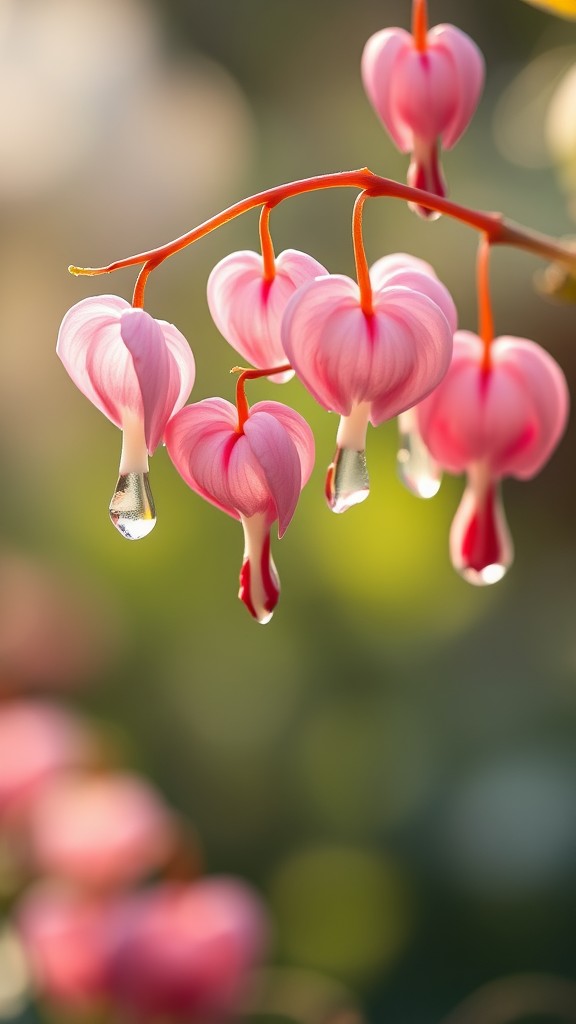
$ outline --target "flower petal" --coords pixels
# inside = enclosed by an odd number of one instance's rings
[[[301,489],[308,482],[314,465],[315,457],[315,446],[313,433],[309,425],[299,413],[284,404],[271,401],[262,401],[252,406],[250,412],[251,417],[260,412],[269,413],[283,426],[296,446],[301,466]]]
[[[151,455],[160,442],[167,421],[175,409],[181,407],[188,396],[194,381],[194,358],[186,341],[176,328],[162,321],[157,321],[142,309],[134,309],[127,301],[115,296],[103,296],[83,300],[75,305],[65,316],[59,332],[57,351],[68,372],[81,391],[116,425],[122,429],[127,412],[142,418],[147,449]]]
[[[165,430],[165,441],[169,457],[180,475],[190,488],[228,514],[237,519],[239,515],[226,484],[226,474],[232,448],[237,438],[237,410],[232,404],[221,398],[212,398],[184,407],[171,418]]]
[[[164,429],[173,409],[180,390],[176,367],[171,358],[164,341],[164,336],[160,325],[147,313],[141,309],[131,309],[123,314],[120,321],[120,329],[121,339],[131,355],[139,387],[144,418],[144,433],[148,452],[152,454],[160,442]]]
[[[412,35],[402,28],[388,28],[374,34],[366,43],[362,57],[361,70],[364,87],[370,102],[395,143],[401,152],[409,152],[412,147],[413,133],[411,127],[400,115],[395,94],[397,70],[401,61],[414,47]]]
[[[483,88],[485,67],[483,55],[472,39],[453,25],[442,24],[434,27],[428,34],[429,46],[437,51],[444,53],[453,66],[454,76],[454,96],[456,103],[451,117],[442,130],[442,145],[448,150],[455,144],[467,128],[477,106]]]
[[[373,265],[370,270],[370,277],[372,286],[376,291],[386,287],[400,286],[409,288],[427,296],[439,306],[448,321],[452,334],[457,330],[457,312],[455,304],[448,290],[436,276],[431,266],[424,261],[408,257],[414,261],[414,267],[407,263],[404,267],[400,263],[394,264],[394,257],[384,257]]]
[[[119,317],[132,307],[127,301],[115,295],[104,295],[80,300],[64,316],[59,332],[57,344],[57,353],[71,378],[82,393],[109,419],[117,426],[121,427],[121,407],[116,400],[118,389],[114,380],[130,372],[130,359],[127,352],[119,342]]]
[[[296,445],[283,425],[268,412],[252,412],[244,425],[244,432],[251,449],[263,471],[278,517],[278,536],[282,537],[294,513],[300,493],[302,478],[302,469]]]
[[[173,413],[179,410],[186,402],[192,390],[195,380],[195,361],[190,345],[182,333],[172,324],[163,320],[157,320],[164,336],[165,342],[172,358],[176,365],[177,374],[179,379],[179,392],[173,408]]]

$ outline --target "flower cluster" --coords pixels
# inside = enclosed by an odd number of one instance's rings
[[[279,596],[279,579],[270,551],[271,526],[284,535],[314,464],[314,442],[310,428],[298,413],[277,401],[260,401],[250,409],[245,394],[246,381],[266,376],[278,385],[295,375],[323,408],[340,415],[335,455],[328,469],[325,491],[329,509],[341,514],[370,494],[365,448],[367,428],[400,417],[399,475],[414,493],[429,498],[438,490],[442,471],[467,474],[468,484],[451,532],[450,547],[454,567],[472,583],[491,583],[502,577],[513,556],[497,489],[503,476],[531,477],[546,463],[562,436],[568,413],[568,392],[562,371],[549,355],[528,339],[493,338],[486,256],[493,241],[518,244],[574,264],[574,255],[552,240],[543,241],[496,216],[465,209],[447,201],[437,149],[452,147],[465,131],[481,96],[485,63],[476,45],[456,27],[442,24],[428,30],[426,0],[413,0],[412,33],[398,27],[377,32],[365,46],[361,70],[367,96],[397,147],[411,155],[407,187],[362,170],[329,175],[277,187],[243,201],[165,247],[97,269],[70,268],[76,273],[101,273],[141,263],[132,306],[114,295],[80,301],[63,319],[57,351],[76,385],[123,433],[120,475],[109,507],[112,521],[129,540],[144,537],[156,523],[148,476],[148,457],[163,440],[175,467],[192,490],[242,523],[245,541],[239,596],[256,621],[270,620]],[[235,216],[260,207],[260,250],[234,252],[220,261],[208,277],[208,305],[215,324],[226,341],[256,369],[238,368],[236,406],[217,396],[186,406],[194,381],[194,359],[184,338],[171,324],[153,319],[142,307],[147,276],[163,260]],[[483,256],[479,273],[480,337],[458,329],[454,301],[429,264],[405,253],[383,256],[369,269],[363,244],[362,215],[366,201],[377,196],[399,197],[428,219],[447,213],[480,231]],[[346,186],[359,188],[351,223],[357,280],[329,271],[306,253],[290,249],[275,256],[268,220],[277,203],[311,189]]]
[[[0,700],[0,741],[3,753],[0,769],[0,842],[10,857],[16,894],[11,911],[12,926],[23,951],[35,998],[59,1013],[78,1014],[102,1011],[133,1015],[144,1021],[160,1019],[217,1022],[240,1011],[254,970],[263,957],[268,927],[265,910],[257,894],[245,883],[230,876],[200,875],[200,846],[194,834],[145,777],[118,767],[105,767],[101,740],[89,723],[54,700],[27,696]]]

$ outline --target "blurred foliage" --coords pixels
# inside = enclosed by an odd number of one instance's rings
[[[531,3],[540,8],[562,17],[571,18],[576,18],[576,3],[572,0],[527,0],[525,1]]]

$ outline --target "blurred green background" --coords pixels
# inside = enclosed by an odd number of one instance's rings
[[[506,483],[504,495],[517,561],[502,583],[482,591],[460,581],[448,562],[448,529],[462,490],[462,479],[446,479],[437,499],[419,503],[395,479],[396,425],[369,431],[370,500],[341,518],[329,514],[322,497],[325,469],[332,456],[337,420],[318,408],[295,380],[281,389],[264,380],[250,385],[250,400],[283,399],[306,416],[316,432],[317,465],[285,540],[273,544],[283,592],[275,617],[264,629],[253,623],[235,596],[243,545],[239,526],[187,490],[161,449],[150,466],[159,524],[146,542],[127,544],[108,522],[107,505],[117,477],[120,435],[73,387],[53,351],[65,309],[84,296],[109,291],[130,298],[135,274],[125,270],[112,278],[72,279],[67,264],[98,265],[161,244],[245,195],[289,179],[361,166],[404,180],[407,160],[393,149],[363,94],[358,63],[368,35],[388,25],[409,26],[409,0],[0,0],[0,408],[2,476],[0,572],[0,668],[9,679],[25,650],[55,668],[48,686],[75,685],[69,701],[99,721],[128,764],[148,773],[199,831],[207,870],[237,873],[253,881],[268,901],[276,932],[270,963],[295,972],[304,1009],[280,1003],[277,1020],[316,1020],[304,993],[341,983],[369,1024],[436,1024],[481,985],[511,976],[551,975],[576,982],[576,552],[573,424],[546,470],[530,484]],[[487,57],[487,85],[478,114],[462,142],[443,160],[452,198],[561,236],[576,231],[562,180],[546,156],[542,128],[552,83],[576,60],[576,27],[515,0],[430,0],[430,23],[451,21],[473,36]],[[149,281],[148,312],[175,323],[194,347],[198,371],[193,398],[234,395],[229,369],[237,360],[209,319],[204,290],[212,265],[235,248],[258,248],[257,217],[251,213],[167,262]],[[457,223],[422,223],[399,203],[382,199],[365,209],[366,243],[370,262],[389,252],[407,251],[429,260],[456,298],[462,327],[475,329],[475,235]],[[496,250],[492,262],[496,333],[532,337],[556,356],[571,383],[576,380],[576,312],[538,296],[532,277],[543,265],[523,252]],[[354,193],[344,190],[292,199],[271,217],[276,248],[303,248],[335,272],[353,273],[349,225]],[[22,578],[51,580],[37,614],[48,613],[55,586],[74,607],[63,629],[25,632],[31,599]],[[555,51],[549,74],[514,86],[517,74],[537,57]],[[65,667],[85,632],[85,645],[67,673]]]

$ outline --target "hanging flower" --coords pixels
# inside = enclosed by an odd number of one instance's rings
[[[285,250],[274,259],[274,276],[266,277],[263,257],[255,251],[241,251],[230,254],[218,263],[211,272],[207,288],[208,305],[215,324],[232,347],[254,366],[259,368],[280,366],[286,362],[281,340],[281,322],[287,303],[298,287],[318,276],[327,275],[326,269],[308,254],[294,250]],[[294,376],[292,370],[269,377],[273,382],[282,383]]]
[[[368,98],[400,152],[412,153],[407,183],[442,197],[446,192],[438,152],[439,142],[444,149],[451,149],[468,126],[479,100],[484,80],[484,60],[477,46],[468,36],[452,25],[442,24],[434,27],[419,40],[403,28],[390,28],[377,32],[367,41],[362,58],[362,78]],[[433,218],[436,214],[419,205],[414,207],[422,216]]]
[[[212,398],[186,407],[173,417],[167,427],[165,438],[168,452],[177,470],[190,487],[213,504],[242,522],[245,540],[244,558],[240,578],[239,596],[254,618],[263,623],[268,622],[278,601],[280,586],[276,569],[270,553],[270,527],[278,520],[278,536],[282,537],[293,516],[301,490],[309,478],[314,463],[314,444],[312,432],[301,416],[293,410],[277,402],[261,402],[246,410],[245,417],[240,417],[235,406],[223,399]]]
[[[129,539],[138,539],[150,532],[156,521],[153,501],[148,482],[148,455],[152,455],[162,438],[168,419],[186,403],[194,382],[195,366],[193,355],[185,338],[173,325],[153,318],[142,309],[134,308],[125,300],[116,296],[105,295],[82,300],[70,309],[63,319],[58,338],[57,353],[75,384],[104,415],[123,431],[123,440],[118,482],[110,506],[110,518],[120,532]]]
[[[323,407],[341,415],[337,436],[337,452],[328,472],[326,494],[329,506],[335,512],[342,512],[368,497],[369,482],[365,458],[366,433],[368,422],[376,426],[416,404],[440,382],[450,363],[456,314],[453,302],[443,285],[404,253],[378,260],[369,273],[373,292],[373,312],[368,314],[362,309],[359,288],[355,281],[340,274],[318,278],[299,289],[288,304],[283,322],[282,335],[286,355],[306,387]]]
[[[450,548],[453,565],[462,576],[472,583],[487,584],[502,578],[512,561],[513,550],[500,499],[499,486],[503,477],[510,476],[523,480],[531,478],[546,464],[562,436],[568,416],[569,396],[564,374],[553,358],[534,342],[523,338],[499,337],[491,343],[489,367],[485,366],[485,344],[476,334],[460,330],[454,337],[454,353],[450,369],[440,385],[417,409],[419,430],[432,456],[450,473],[467,472],[467,485],[450,533]]]

